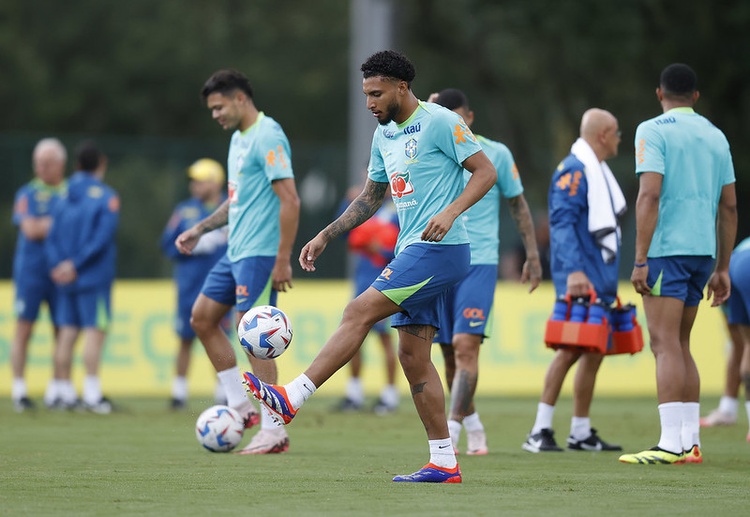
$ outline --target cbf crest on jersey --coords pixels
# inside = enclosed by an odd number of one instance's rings
[[[417,139],[411,138],[405,143],[405,156],[411,160],[414,160],[417,154],[418,150]]]

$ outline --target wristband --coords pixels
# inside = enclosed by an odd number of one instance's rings
[[[635,262],[634,265],[635,268],[642,268],[647,266],[648,264],[647,262],[641,263],[639,263]]]

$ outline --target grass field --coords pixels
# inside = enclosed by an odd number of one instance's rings
[[[311,398],[290,427],[291,447],[287,454],[256,457],[210,453],[200,448],[194,436],[194,422],[201,410],[211,403],[194,399],[186,412],[167,412],[165,399],[117,399],[121,410],[109,416],[41,411],[19,414],[11,412],[9,399],[0,400],[0,515],[77,515],[242,515],[247,516],[322,515],[533,515],[556,516],[605,515],[743,515],[750,502],[750,445],[744,441],[747,427],[743,410],[737,426],[702,430],[705,459],[703,465],[662,466],[623,465],[617,461],[617,453],[568,452],[533,455],[519,448],[534,419],[536,398],[479,398],[478,406],[488,432],[489,456],[479,457],[458,456],[465,479],[462,485],[394,484],[392,475],[413,472],[428,460],[426,438],[409,400],[405,400],[399,413],[382,418],[368,413],[342,415],[329,412],[335,400],[321,396]],[[593,407],[594,423],[605,440],[622,444],[629,453],[655,445],[659,431],[655,402],[650,399],[598,398]],[[569,428],[570,399],[559,402],[555,420],[558,442],[563,444]],[[715,405],[716,398],[703,400],[704,413]]]

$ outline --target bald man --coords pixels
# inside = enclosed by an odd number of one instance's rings
[[[620,136],[617,119],[610,112],[594,108],[585,112],[582,118],[579,137],[573,145],[570,153],[558,166],[552,177],[548,197],[551,249],[551,273],[557,296],[569,295],[574,298],[587,296],[590,289],[594,289],[601,300],[608,306],[614,303],[617,293],[620,246],[620,220],[626,209],[624,197],[605,160],[617,155]],[[567,372],[575,363],[579,362],[574,383],[574,410],[566,448],[576,451],[619,451],[622,447],[604,442],[591,426],[589,413],[597,373],[603,358],[603,354],[579,352],[575,350],[559,348],[547,371],[534,425],[522,447],[532,453],[562,451],[555,441],[552,426],[555,405]]]
[[[12,220],[19,230],[13,265],[13,278],[15,289],[14,305],[16,314],[16,328],[11,348],[11,363],[13,378],[11,398],[16,411],[21,412],[35,408],[28,396],[25,375],[28,345],[42,302],[46,302],[51,316],[55,303],[55,288],[48,275],[43,243],[51,224],[51,211],[65,188],[64,176],[68,153],[62,143],[56,138],[46,138],[39,141],[33,150],[32,163],[35,177],[16,193]]]

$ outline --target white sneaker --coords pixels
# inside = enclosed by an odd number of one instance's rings
[[[260,414],[253,403],[249,399],[242,404],[235,408],[239,413],[243,419],[245,425],[245,429],[248,429],[259,423],[261,419]]]
[[[262,429],[255,435],[247,446],[236,454],[265,454],[282,453],[287,451],[289,447],[289,439],[286,430],[282,427],[275,429]]]
[[[737,424],[737,414],[733,415],[729,413],[722,411],[717,408],[710,413],[705,417],[700,418],[700,426],[703,427],[725,426]]]
[[[95,403],[82,402],[82,408],[88,411],[98,414],[110,414],[113,409],[111,401],[105,397],[103,397]]]
[[[467,455],[484,455],[488,454],[488,450],[486,440],[486,433],[482,430],[477,430],[475,431],[467,431]]]

